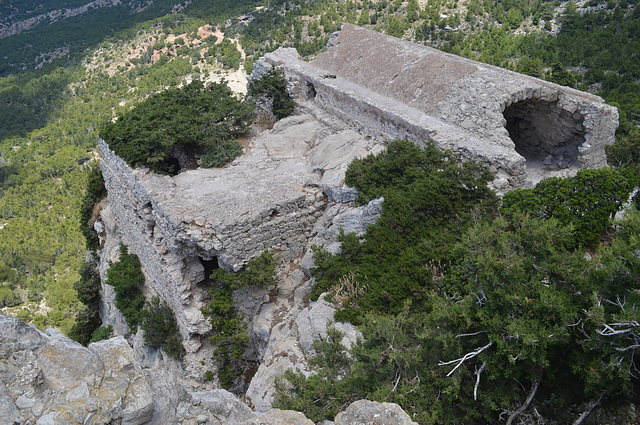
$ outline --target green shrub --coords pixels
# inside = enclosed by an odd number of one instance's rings
[[[194,154],[215,153],[235,137],[248,131],[254,118],[254,104],[237,99],[230,88],[224,83],[204,85],[201,81],[196,81],[179,89],[173,88],[151,96],[123,115],[114,123],[108,123],[99,134],[114,151],[132,166],[146,166],[157,172],[164,173],[175,173],[175,163],[178,153]]]
[[[218,148],[211,152],[205,153],[202,157],[201,164],[203,168],[221,167],[239,157],[242,153],[242,145],[237,140],[233,140],[224,143]]]
[[[277,262],[271,252],[265,250],[259,257],[250,261],[242,272],[234,273],[221,269],[215,270],[211,277],[213,284],[211,291],[212,300],[201,312],[210,319],[214,333],[209,341],[215,346],[213,359],[218,363],[218,376],[220,383],[223,387],[228,388],[233,384],[235,379],[243,373],[245,364],[242,359],[249,340],[246,330],[246,324],[242,315],[235,307],[233,299],[233,291],[251,286],[262,286],[275,284],[275,269]]]
[[[256,100],[263,98],[269,99],[271,105],[271,111],[279,120],[291,114],[294,110],[295,104],[288,92],[287,87],[287,82],[283,71],[275,66],[268,71],[260,76],[260,78],[255,78],[250,81],[248,87],[248,96]]]
[[[546,179],[538,183],[534,189],[518,189],[511,191],[504,195],[501,213],[510,220],[525,213],[534,218],[545,219],[554,217],[564,224],[572,224],[575,228],[574,232],[575,244],[579,246],[588,245],[594,246],[598,244],[603,231],[611,225],[611,221],[616,213],[627,200],[635,182],[629,179],[621,172],[608,168],[604,168],[596,170],[580,170],[575,177],[563,179],[559,178]]]
[[[21,297],[11,289],[8,285],[4,285],[0,284],[0,308],[7,307],[11,307],[19,305],[22,303]]]
[[[121,244],[119,262],[111,263],[107,273],[106,284],[113,286],[116,293],[115,300],[116,306],[124,316],[130,328],[134,333],[144,316],[143,307],[144,309],[145,299],[140,286],[144,283],[144,278],[138,256],[134,254],[129,254],[126,245]]]
[[[158,297],[153,297],[145,310],[141,326],[144,332],[145,345],[156,349],[162,349],[172,357],[178,360],[182,359],[186,352],[182,343],[182,339],[178,329],[177,321],[171,309],[165,302],[161,302]]]
[[[76,317],[76,321],[69,334],[71,338],[84,345],[88,345],[92,341],[92,336],[101,324],[101,320],[98,314],[99,300],[99,292],[101,283],[99,274],[95,264],[91,263],[84,263],[80,273],[80,278],[74,285],[79,300],[85,305],[84,309],[80,311]]]
[[[230,69],[235,70],[239,69],[240,64],[242,60],[242,56],[235,43],[233,43],[226,37],[221,43],[212,45],[208,52],[210,56],[214,58],[222,65],[223,69]]]
[[[99,327],[95,330],[91,336],[90,341],[90,343],[96,342],[109,339],[112,337],[113,333],[113,327],[110,325],[105,327],[103,326]]]
[[[640,214],[633,209],[621,224],[611,248],[604,248],[598,257],[588,261],[581,250],[568,248],[573,244],[573,228],[559,223],[557,219],[539,220],[524,216],[510,225],[502,218],[477,223],[466,231],[452,249],[453,259],[446,270],[434,266],[432,286],[427,295],[417,303],[409,296],[397,315],[382,311],[365,312],[360,326],[364,339],[347,351],[339,343],[342,335],[329,333],[327,338],[314,344],[318,355],[310,362],[319,369],[308,377],[298,372],[288,371],[278,385],[278,408],[299,410],[315,421],[330,419],[352,401],[359,399],[399,403],[418,424],[498,423],[506,410],[510,416],[531,395],[530,413],[540,415],[548,423],[573,423],[586,406],[604,395],[610,399],[607,409],[629,400],[638,335],[637,325],[640,315],[633,306],[639,302],[636,288],[640,281],[640,268],[632,253],[640,249]],[[433,267],[429,258],[423,258],[426,267]]]
[[[87,168],[86,181],[86,191],[82,199],[82,203],[80,209],[81,229],[86,241],[87,249],[94,251],[99,248],[99,240],[97,235],[92,226],[93,210],[96,204],[106,196],[107,192],[104,184],[104,180],[98,163],[94,162]]]
[[[401,310],[407,297],[419,304],[430,290],[432,283],[431,269],[427,267],[429,259],[446,265],[452,258],[450,250],[473,221],[495,213],[497,208],[497,196],[486,186],[492,175],[478,164],[466,162],[459,165],[450,154],[439,151],[431,144],[424,149],[407,140],[391,142],[385,152],[352,161],[347,171],[345,182],[360,191],[358,201],[364,202],[384,196],[382,214],[377,223],[369,227],[364,242],[354,234],[342,235],[342,252],[337,255],[330,255],[319,250],[315,252],[316,268],[313,272],[317,282],[311,294],[312,300],[337,285],[343,277],[349,275],[351,279],[367,289],[362,296],[354,296],[347,303],[350,307],[337,312],[336,319],[359,323],[365,311],[385,311],[395,315]]]

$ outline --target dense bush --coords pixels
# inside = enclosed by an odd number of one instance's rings
[[[467,162],[460,164],[449,154],[439,151],[432,144],[423,149],[406,140],[391,142],[386,151],[376,156],[372,155],[353,161],[347,171],[345,183],[360,190],[359,201],[364,202],[384,196],[382,215],[376,224],[369,227],[366,240],[362,241],[353,234],[344,236],[341,255],[332,256],[320,251],[315,253],[317,267],[314,272],[317,282],[311,295],[314,299],[337,284],[347,275],[366,291],[361,295],[354,294],[346,303],[351,307],[337,312],[336,319],[360,323],[363,314],[368,311],[385,311],[396,315],[402,308],[407,297],[420,303],[431,289],[432,270],[425,266],[425,258],[444,265],[452,260],[451,249],[472,222],[497,212],[497,196],[486,186],[492,175],[478,164]]]
[[[640,268],[636,257],[640,246],[640,212],[631,209],[618,227],[610,247],[603,247],[589,261],[582,246],[576,244],[576,227],[553,216],[541,217],[513,208],[507,219],[493,216],[495,201],[491,194],[477,197],[480,209],[469,208],[459,190],[438,180],[438,173],[448,174],[447,167],[458,166],[443,153],[413,152],[411,146],[395,142],[386,154],[354,161],[347,172],[352,184],[358,184],[363,201],[384,195],[382,218],[361,238],[345,234],[340,255],[316,251],[316,292],[341,293],[342,308],[335,316],[359,323],[364,338],[347,352],[339,343],[341,336],[334,332],[316,343],[317,358],[313,359],[317,374],[308,376],[289,370],[278,384],[278,407],[303,411],[313,420],[330,419],[352,401],[363,398],[398,403],[420,424],[495,423],[508,418],[508,424],[538,418],[548,424],[572,423],[581,413],[600,403],[613,410],[629,400],[632,379],[637,370],[633,359],[640,342],[636,289],[640,283]],[[582,174],[566,183],[590,193],[591,205],[605,208],[608,221],[624,183],[609,169]],[[437,209],[428,207],[438,202],[454,220],[453,224],[439,217]],[[484,192],[483,185],[464,178],[462,187]],[[426,177],[434,181],[433,189],[416,184]],[[446,196],[454,201],[453,207],[440,200]]]
[[[91,336],[90,343],[96,342],[108,339],[112,337],[113,333],[113,328],[110,324],[109,326],[101,326],[96,329],[95,330],[92,334]]]
[[[107,278],[105,283],[114,287],[116,293],[115,300],[116,307],[124,316],[131,330],[135,332],[138,325],[144,317],[143,311],[145,300],[141,287],[145,279],[141,269],[140,261],[137,255],[128,253],[127,245],[121,244],[119,261],[114,263],[110,263],[110,267],[107,271]]]
[[[78,300],[84,304],[84,309],[80,311],[76,317],[76,321],[72,329],[69,334],[70,337],[84,345],[92,342],[92,336],[102,323],[98,313],[100,290],[101,283],[99,273],[96,266],[93,262],[85,262],[80,272],[80,279],[74,284],[74,288],[77,292]]]
[[[575,177],[563,179],[559,178],[551,178],[543,180],[533,189],[518,189],[511,191],[504,195],[501,211],[505,217],[510,218],[526,213],[535,218],[545,219],[554,217],[564,224],[573,224],[574,230],[575,245],[581,246],[586,244],[594,246],[598,244],[603,231],[609,227],[615,214],[628,199],[637,179],[629,179],[622,173],[609,168],[604,168],[597,170],[580,170]]]
[[[277,119],[281,119],[289,115],[293,112],[296,102],[292,100],[287,89],[287,82],[283,71],[273,66],[270,70],[260,76],[260,78],[255,78],[250,81],[248,87],[248,96],[258,101],[265,98],[271,106],[271,111]]]
[[[205,86],[201,81],[195,81],[182,88],[171,88],[151,96],[123,115],[116,122],[107,124],[100,134],[113,150],[132,166],[147,166],[157,172],[166,173],[177,172],[175,163],[179,154],[202,155],[224,149],[224,145],[239,135],[247,132],[254,118],[253,103],[239,100],[224,82]]]
[[[161,302],[158,297],[153,297],[145,309],[141,326],[144,332],[145,345],[156,349],[162,349],[174,359],[181,360],[186,352],[182,344],[182,339],[178,329],[177,321],[171,309],[165,302]]]
[[[230,69],[234,71],[238,69],[242,60],[241,54],[236,45],[227,38],[224,38],[221,43],[212,45],[208,52],[210,56],[214,58],[222,65],[223,69]]]
[[[18,294],[14,292],[14,290],[7,285],[0,284],[0,308],[7,307],[12,307],[18,305],[22,303],[22,299]]]
[[[244,270],[238,273],[229,272],[223,269],[216,269],[211,277],[213,284],[211,292],[212,301],[201,311],[211,322],[214,334],[209,340],[214,346],[214,359],[218,365],[218,378],[221,385],[226,388],[230,388],[244,371],[246,364],[242,361],[244,353],[247,348],[248,337],[243,316],[235,307],[233,299],[233,291],[251,286],[262,286],[275,284],[275,269],[277,262],[269,251],[264,251],[259,257],[248,262]]]
[[[212,152],[209,152],[203,155],[201,161],[201,165],[206,168],[215,167],[221,167],[239,157],[242,153],[242,145],[236,140],[232,140],[224,143],[217,149]]]
[[[107,195],[103,177],[98,163],[92,163],[87,169],[87,178],[86,191],[82,200],[82,204],[80,208],[81,229],[83,234],[86,239],[87,249],[94,251],[99,248],[99,239],[92,225],[93,212],[95,205]]]

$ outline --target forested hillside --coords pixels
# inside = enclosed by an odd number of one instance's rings
[[[532,0],[347,0],[264,0],[123,1],[119,5],[91,8],[70,18],[50,17],[48,12],[81,7],[87,2],[75,0],[38,1],[25,0],[0,4],[0,30],[41,15],[47,16],[23,31],[0,39],[0,306],[42,327],[51,325],[70,333],[83,306],[75,291],[87,250],[83,233],[90,212],[85,197],[95,200],[96,190],[88,190],[98,133],[116,116],[120,116],[152,94],[196,79],[216,81],[238,69],[251,70],[254,59],[281,46],[296,47],[303,56],[312,57],[320,51],[341,22],[350,22],[471,58],[595,93],[620,108],[621,122],[616,144],[607,151],[614,171],[599,178],[633,187],[640,172],[640,12],[635,0],[573,2]],[[364,325],[371,345],[358,347],[342,364],[318,359],[329,377],[346,376],[348,385],[330,391],[357,389],[362,392],[337,394],[335,406],[313,406],[316,394],[306,392],[304,378],[291,376],[297,396],[291,403],[317,418],[339,408],[340,400],[363,396],[396,401],[428,423],[493,420],[500,405],[514,409],[538,381],[541,393],[549,396],[551,417],[563,408],[571,418],[601,394],[612,406],[616,397],[626,402],[633,386],[632,373],[635,367],[630,346],[606,344],[601,333],[604,324],[633,322],[618,311],[626,296],[631,304],[638,284],[637,251],[637,219],[635,215],[615,233],[610,227],[611,210],[600,229],[558,213],[535,223],[522,217],[537,209],[501,210],[493,193],[461,194],[458,201],[464,205],[455,224],[434,217],[428,244],[423,233],[411,233],[403,240],[389,239],[391,230],[381,225],[371,233],[399,256],[390,264],[377,261],[383,254],[346,236],[345,243],[359,264],[317,253],[324,263],[316,292],[331,289],[331,281],[362,283],[362,275],[373,277],[370,260],[376,265],[379,281],[392,281],[401,289],[407,281],[424,283],[408,303],[406,290],[377,290],[362,299],[351,298],[340,316]],[[559,291],[565,307],[545,310],[546,317],[563,322],[562,338],[545,348],[545,357],[530,356],[526,372],[512,367],[508,359],[519,355],[511,344],[500,345],[481,324],[509,327],[502,320],[474,306],[473,274],[523,276],[536,270],[537,247],[524,246],[515,254],[509,244],[524,244],[527,233],[538,235],[550,263],[562,268],[563,274],[543,277],[561,282],[577,281]],[[410,347],[426,347],[424,340],[435,340],[444,347],[439,361],[448,361],[491,343],[503,356],[488,357],[489,350],[461,369],[460,381],[437,375],[442,387],[414,385],[417,379],[428,380],[416,366]],[[503,394],[480,381],[479,397],[487,397],[484,409],[469,410],[463,419],[452,403],[472,399],[478,370],[486,360],[492,379],[510,379],[521,384]],[[522,318],[544,297],[553,297],[537,286],[538,295],[501,293],[496,310]],[[452,334],[430,335],[416,314],[427,314],[428,323],[479,323],[465,333],[479,333],[466,340]],[[513,200],[513,205],[544,206],[550,189],[575,190],[581,182],[553,183]],[[585,365],[583,372],[558,369],[553,362],[568,346]],[[565,399],[557,395],[563,380],[580,376],[586,393]],[[517,268],[505,262],[500,270],[477,270],[479,263],[518,257]],[[351,368],[350,358],[390,375],[393,381],[366,375],[365,369]],[[391,328],[402,330],[399,353],[380,348],[396,335],[388,332]],[[572,320],[591,323],[586,339],[567,328]],[[443,403],[424,406],[416,399],[438,397],[444,387]],[[398,205],[413,204],[412,194],[395,193]],[[476,247],[490,240],[493,248],[481,256]],[[574,231],[581,225],[597,234],[584,237]],[[613,292],[602,295],[597,282],[605,282]],[[438,298],[424,287],[442,285]],[[526,300],[513,313],[513,296]],[[557,333],[538,322],[537,332]],[[372,182],[352,182],[364,192]],[[611,368],[601,367],[605,356],[611,356]],[[598,354],[587,360],[577,350]],[[586,298],[578,302],[572,297],[578,291]],[[586,263],[585,252],[599,261]],[[629,279],[618,289],[619,275]],[[457,309],[454,316],[443,314],[446,309]],[[447,249],[434,249],[435,240]],[[482,212],[469,207],[482,204]]]

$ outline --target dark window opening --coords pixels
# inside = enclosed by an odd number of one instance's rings
[[[583,125],[584,117],[578,112],[569,112],[558,106],[557,102],[550,102],[537,99],[529,99],[512,104],[504,109],[504,115],[506,122],[505,126],[515,146],[515,150],[528,161],[540,162],[544,165],[565,168],[577,164],[578,154],[578,148],[584,141],[585,130]]]

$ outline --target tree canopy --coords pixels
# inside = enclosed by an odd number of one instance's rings
[[[223,149],[227,143],[236,137],[247,132],[254,118],[254,106],[252,102],[247,102],[237,98],[225,83],[213,83],[206,85],[200,81],[195,81],[181,88],[171,88],[151,96],[118,118],[115,122],[107,124],[99,134],[114,151],[132,166],[146,166],[157,172],[164,173],[176,173],[176,159],[182,154],[201,155]]]
[[[640,228],[640,212],[632,208],[618,225],[609,247],[601,247],[596,255],[586,256],[585,243],[593,246],[634,188],[621,172],[609,169],[583,171],[571,179],[545,181],[532,190],[511,192],[504,200],[504,217],[498,215],[496,196],[486,187],[487,177],[476,164],[461,164],[429,145],[424,151],[407,141],[391,143],[386,152],[354,161],[349,167],[346,181],[359,189],[362,202],[384,195],[382,216],[362,237],[343,235],[341,252],[334,255],[316,249],[314,275],[317,281],[312,297],[324,292],[339,306],[335,318],[358,324],[364,338],[347,351],[340,345],[341,335],[331,330],[325,340],[316,342],[315,376],[289,370],[280,382],[278,407],[300,409],[314,421],[330,418],[354,400],[363,398],[398,403],[420,424],[497,423],[501,418],[509,423],[524,423],[538,415],[547,423],[570,423],[606,398],[610,407],[629,399],[632,379],[638,375],[633,357],[639,346],[637,295],[640,276],[637,257]]]

